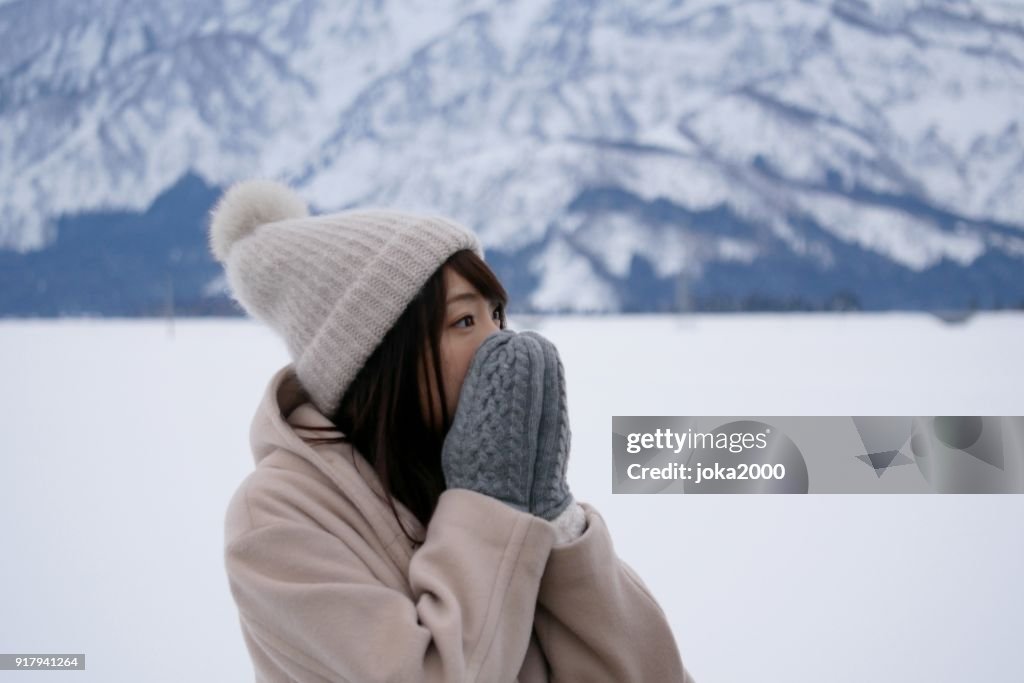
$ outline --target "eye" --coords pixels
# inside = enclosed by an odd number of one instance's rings
[[[471,326],[474,319],[474,315],[465,315],[454,323],[452,327],[466,327]],[[497,305],[492,313],[492,317],[500,322],[501,319],[502,305]],[[461,325],[462,321],[470,320],[470,325],[466,326]]]

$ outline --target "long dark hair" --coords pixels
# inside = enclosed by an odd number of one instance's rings
[[[485,299],[499,307],[501,329],[506,327],[507,292],[489,266],[469,249],[456,252],[434,272],[368,359],[347,389],[333,415],[328,416],[342,436],[305,439],[312,443],[350,443],[371,464],[383,484],[388,503],[407,538],[418,546],[423,542],[412,537],[403,525],[393,501],[397,499],[409,509],[426,528],[442,493],[446,488],[441,463],[441,450],[452,419],[447,410],[440,352],[440,339],[445,321],[447,292],[443,272],[445,266],[449,266],[476,288]],[[436,424],[433,399],[429,401],[429,417],[425,419],[421,408],[419,376],[426,377],[426,353],[430,354],[436,385],[440,391],[441,426],[439,430],[429,425]],[[328,427],[308,427],[295,425],[308,430],[332,430]]]

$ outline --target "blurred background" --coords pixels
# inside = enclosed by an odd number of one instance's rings
[[[1018,2],[881,1],[785,2],[409,1],[7,0],[0,5],[0,310],[4,316],[111,315],[237,315],[204,242],[207,212],[223,187],[238,179],[261,175],[289,181],[319,212],[379,204],[445,213],[476,230],[519,312],[641,312],[752,310],[964,310],[1024,308],[1024,11]]]
[[[604,515],[619,555],[639,572],[665,610],[687,667],[699,682],[1024,681],[1017,643],[1024,628],[1024,495],[612,495],[612,415],[1019,415],[1024,404],[1024,223],[1024,2],[909,0],[604,2],[597,0],[478,1],[0,0],[0,539],[0,653],[86,653],[86,672],[0,672],[0,681],[252,681],[252,670],[223,568],[223,516],[229,497],[254,466],[247,438],[250,421],[272,374],[289,360],[283,341],[242,314],[207,246],[207,212],[229,183],[258,175],[287,181],[319,212],[373,205],[443,213],[475,230],[510,296],[509,321],[513,329],[537,329],[557,343],[565,365],[572,428],[571,487]]]

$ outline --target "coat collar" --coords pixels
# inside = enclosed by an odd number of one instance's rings
[[[276,450],[284,450],[303,458],[333,481],[344,496],[351,500],[370,523],[391,556],[405,573],[413,551],[412,545],[400,528],[384,496],[384,489],[380,479],[368,461],[352,445],[343,443],[311,445],[302,437],[333,437],[341,435],[332,422],[317,409],[296,376],[293,363],[288,363],[271,377],[250,426],[250,444],[256,465]],[[414,537],[423,538],[423,525],[397,498],[394,503],[405,527]],[[331,431],[302,430],[301,426],[330,427]]]

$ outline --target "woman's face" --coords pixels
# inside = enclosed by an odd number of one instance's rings
[[[447,292],[447,303],[444,323],[440,339],[440,351],[443,375],[446,392],[445,400],[449,416],[454,416],[463,382],[474,353],[487,336],[500,329],[499,303],[488,301],[464,278],[448,266],[443,271]],[[420,376],[420,396],[424,419],[429,419],[426,401],[426,384],[430,385],[429,394],[433,403],[436,429],[441,418],[438,394],[431,357],[427,354],[426,380]]]

